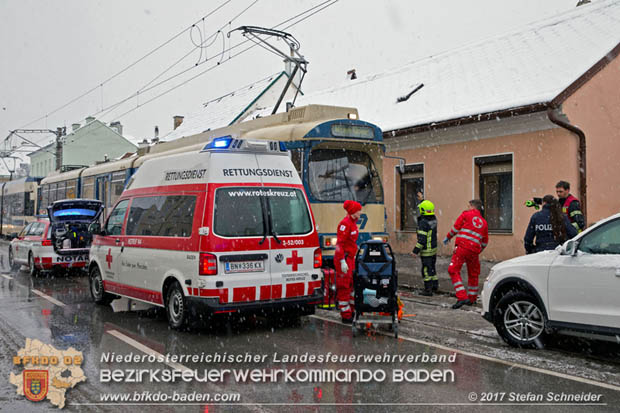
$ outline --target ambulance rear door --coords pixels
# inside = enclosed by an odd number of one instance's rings
[[[310,295],[314,294],[314,289],[320,287],[320,252],[317,235],[308,201],[298,176],[288,156],[258,156],[259,165],[265,171],[263,181],[269,228],[269,238],[271,253],[272,299],[288,299]]]
[[[268,231],[268,223],[261,179],[256,173],[258,166],[257,156],[253,153],[212,153],[210,166],[211,176],[208,192],[208,203],[213,207],[207,209],[206,220],[212,229],[208,239],[208,245],[200,249],[215,254],[217,258],[217,275],[204,277],[206,292],[199,291],[200,296],[213,296],[215,292],[220,298],[220,304],[230,303],[235,304],[272,300],[272,284],[270,263],[272,259]]]

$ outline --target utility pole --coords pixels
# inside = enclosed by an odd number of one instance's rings
[[[66,127],[58,127],[56,131],[56,166],[56,170],[58,171],[62,169],[62,161],[63,163],[62,154],[62,146],[61,137],[66,135]]]
[[[10,144],[10,140],[14,134],[15,135],[32,146],[42,148],[40,145],[23,137],[22,134],[26,134],[35,133],[39,134],[46,133],[53,133],[56,137],[55,157],[56,171],[62,168],[62,142],[61,138],[66,135],[66,127],[58,127],[55,131],[48,129],[16,129],[11,131],[4,141],[6,150],[0,151],[0,159],[4,160],[6,158],[16,158],[12,156],[13,148],[9,147],[7,150],[7,143]],[[4,191],[6,183],[3,183],[1,187],[0,198],[0,236],[3,235],[4,200]],[[9,182],[11,181],[14,170],[9,170],[7,165],[7,169],[10,174],[9,178]]]

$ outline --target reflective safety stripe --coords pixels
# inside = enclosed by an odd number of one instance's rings
[[[579,230],[579,226],[578,223],[574,222],[570,225],[574,226],[577,230]]]
[[[481,245],[480,239],[479,241],[478,239],[468,236],[469,235],[459,234],[457,236],[458,239],[459,237],[470,240],[478,244],[479,245]]]
[[[423,247],[423,245],[419,243],[416,243],[415,248],[417,248],[422,249]]]
[[[467,288],[469,288],[469,290],[474,290],[476,291],[480,288],[476,286],[474,286],[476,287],[472,286]]]
[[[426,235],[427,235],[427,232],[426,231],[418,230],[417,229],[417,234]]]
[[[350,311],[350,306],[348,305],[345,307],[341,307],[340,310],[341,312],[345,312]]]
[[[423,257],[427,256],[431,256],[436,255],[437,251],[437,248],[431,248],[433,249],[425,250],[421,251],[420,256],[424,256]]]
[[[463,291],[466,289],[462,286],[458,287],[456,287],[455,290],[456,292]]]
[[[454,285],[456,287],[460,285],[463,285],[461,281],[458,281],[452,285]]]
[[[484,249],[487,245],[487,243],[482,242],[481,244]]]
[[[349,304],[349,302],[347,301],[340,301],[338,302],[339,306],[344,306]]]
[[[576,215],[582,215],[582,212],[578,210],[576,210],[570,213],[570,217],[572,217]]]
[[[434,276],[431,276],[431,279],[434,281],[438,280],[437,276],[436,275],[432,275]]]
[[[479,233],[475,231],[463,228],[462,230],[461,228],[461,232],[466,232],[473,235],[479,237],[477,238],[482,238],[482,235]]]

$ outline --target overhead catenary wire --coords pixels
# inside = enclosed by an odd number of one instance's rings
[[[196,67],[212,59],[207,58],[202,62],[199,61],[195,64],[153,85],[153,83],[163,75],[194,52],[198,48],[202,47],[195,44],[191,38],[191,30],[190,33],[190,38],[195,47],[190,50],[171,65],[157,75],[147,83],[135,92],[120,101],[113,104],[107,107],[103,108],[99,111],[92,114],[91,116],[96,116],[101,114],[101,118],[108,115],[121,105],[135,98],[138,98],[140,94],[145,93],[165,83],[190,71]],[[223,25],[211,35],[204,40],[203,44],[213,37],[213,44],[217,39],[218,35],[222,35],[223,41],[225,40],[221,30],[246,12],[260,0],[256,0],[228,21],[230,22]],[[220,60],[219,64],[223,61],[224,52],[214,56],[220,56]],[[225,49],[225,43],[223,43],[222,51]],[[135,106],[140,107],[139,103]],[[195,24],[191,26],[195,28]],[[201,57],[202,55],[202,48],[201,50]]]
[[[229,52],[229,57],[225,60],[221,60],[214,65],[170,88],[145,101],[136,103],[136,106],[115,117],[117,120],[167,94],[205,74],[225,63],[255,47],[255,43],[235,54],[230,54],[232,50],[238,48],[251,41],[247,39],[244,41],[230,46],[214,56],[181,71],[159,82],[149,85],[150,82],[137,92],[133,93],[129,96],[88,116],[95,116],[105,112],[104,116],[109,114],[121,105],[135,98],[139,98],[141,94],[148,92],[216,58],[224,56]],[[340,0],[326,0],[299,13],[283,21],[272,27],[273,30],[289,22],[293,22],[282,29],[285,30],[302,22],[333,5]],[[167,44],[192,27],[190,27],[181,32],[164,44],[160,45],[160,48]],[[256,1],[241,12],[245,12],[248,8],[253,6]],[[232,0],[229,0],[219,7],[220,8]],[[155,49],[152,50],[150,54],[154,53]],[[301,20],[295,20],[302,16]],[[138,63],[136,60],[132,66]],[[168,69],[161,73],[167,73]],[[111,81],[112,77],[105,81]],[[120,75],[120,71],[115,76]],[[155,77],[159,78],[161,74]],[[130,69],[128,67],[123,70]]]
[[[44,115],[19,127],[24,128],[32,124],[44,119],[49,116],[56,113],[86,96],[121,75],[156,52],[176,39],[188,30],[190,30],[192,26],[215,13],[232,1],[233,0],[226,0],[193,24],[187,27],[141,57],[119,71],[85,92],[70,100],[66,103]]]
[[[174,86],[143,102],[115,117],[117,120],[136,110],[186,84],[220,66],[221,62],[216,63],[218,64],[212,66],[184,81]],[[323,10],[338,2],[340,0],[328,0],[282,22],[272,27],[274,29],[308,12],[324,5],[326,5],[299,20],[292,23],[284,28],[285,29],[292,27]],[[181,75],[198,66],[196,65],[170,77],[140,92],[141,93],[151,90]],[[235,49],[251,41],[249,38],[224,50],[215,56],[222,55]],[[231,55],[223,62],[225,63],[255,47],[259,43],[255,43],[233,55]],[[137,94],[134,94],[124,99],[121,104],[137,96]],[[209,59],[199,64],[203,64],[212,59]]]
[[[208,37],[206,37],[198,46],[191,38],[191,29],[190,32],[190,38],[195,47],[190,50],[180,58],[162,72],[156,76],[149,82],[139,89],[139,91],[142,91],[160,77],[186,58],[198,48],[201,50],[201,54],[199,59],[197,63],[202,59],[202,50],[208,47],[214,43],[219,35],[223,35],[224,34],[220,31],[225,28],[228,23],[223,25],[216,31]],[[230,22],[234,21],[245,13],[256,4],[260,0],[256,0],[236,15],[232,17],[229,21]],[[205,45],[212,37],[213,41],[207,45]],[[193,24],[192,28],[196,26]],[[201,34],[201,40],[202,38],[202,32]],[[203,21],[204,24],[204,18]]]

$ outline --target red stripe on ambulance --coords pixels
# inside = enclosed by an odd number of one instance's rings
[[[104,289],[113,293],[117,293],[123,295],[139,299],[144,301],[151,302],[158,304],[163,305],[162,294],[159,292],[140,288],[114,282],[104,280]]]

